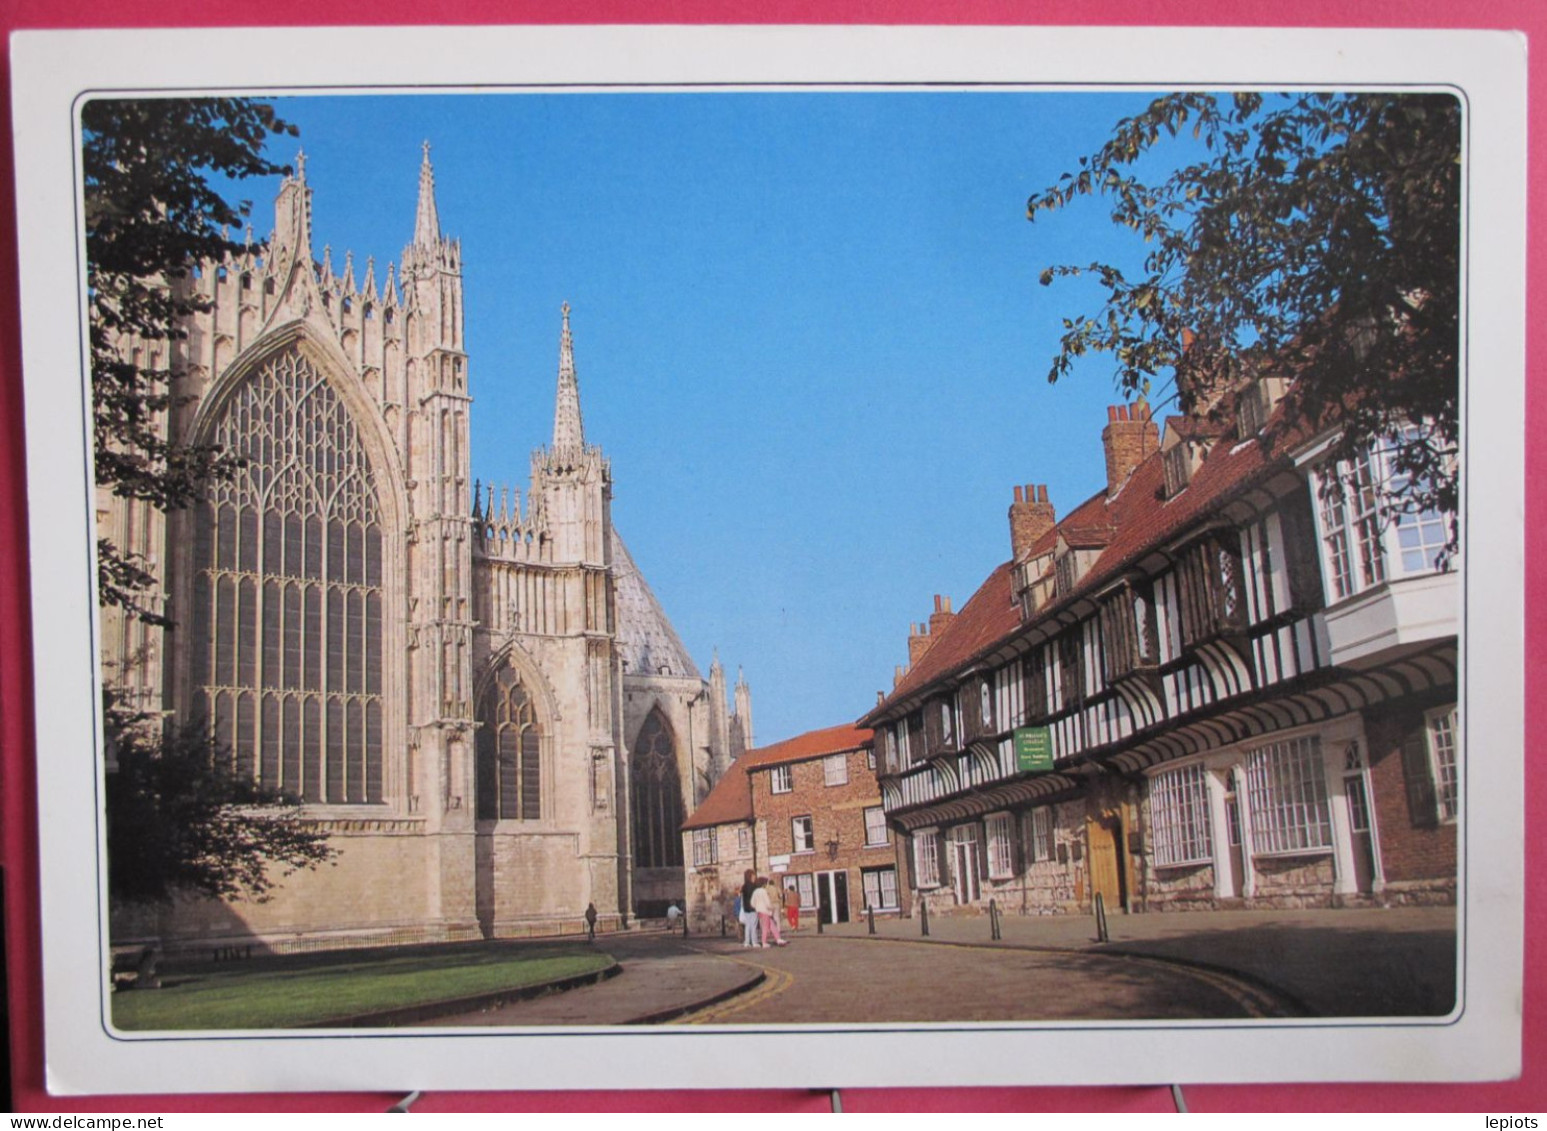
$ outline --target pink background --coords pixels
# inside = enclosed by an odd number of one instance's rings
[[[1280,0],[1072,0],[1058,5],[991,0],[554,0],[539,4],[473,0],[439,8],[410,0],[207,0],[195,7],[176,0],[0,0],[0,25],[5,31],[48,28],[193,26],[571,23],[760,23],[1145,25],[1238,26],[1493,28],[1547,34],[1547,6],[1528,0],[1480,0],[1466,7],[1447,0],[1306,0],[1287,6]],[[13,504],[0,518],[0,846],[7,882],[5,927],[9,966],[14,1108],[30,1112],[382,1111],[402,1097],[387,1093],[138,1096],[55,1099],[43,1087],[34,770],[31,763],[32,725],[24,463],[9,50],[0,57],[0,496]],[[1517,1081],[1471,1085],[1187,1086],[1184,1096],[1191,1111],[1329,1110],[1514,1112],[1547,1110],[1547,938],[1541,843],[1527,836],[1524,1075]],[[827,1111],[828,1096],[800,1089],[754,1091],[429,1093],[415,1104],[416,1111]],[[1171,1111],[1170,1092],[1160,1087],[1028,1087],[1024,1088],[845,1090],[844,1111]],[[1534,533],[1541,506],[1540,490],[1527,492],[1527,593],[1537,595],[1544,569],[1534,552],[1547,549],[1547,533]],[[1547,805],[1541,764],[1527,757],[1525,791],[1527,829],[1543,828]],[[1547,71],[1540,52],[1545,34],[1530,62],[1533,140],[1547,100]],[[1526,672],[1526,734],[1534,734],[1544,706],[1541,669]],[[1547,162],[1533,145],[1529,165],[1531,212],[1547,204]],[[1529,231],[1529,281],[1534,292],[1547,277],[1547,247],[1535,225]],[[1541,648],[1547,621],[1541,600],[1530,600],[1525,611],[1527,656]],[[1547,442],[1526,451],[1527,484],[1547,482]],[[1544,426],[1542,390],[1527,389],[1527,436]],[[1528,374],[1542,367],[1547,335],[1539,330],[1528,341]]]

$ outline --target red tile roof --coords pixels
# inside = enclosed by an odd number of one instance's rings
[[[1150,550],[1169,541],[1216,510],[1225,498],[1247,487],[1296,444],[1307,439],[1308,428],[1284,429],[1270,453],[1258,439],[1239,440],[1233,427],[1220,432],[1206,423],[1189,430],[1201,438],[1212,431],[1218,438],[1184,490],[1169,499],[1163,499],[1163,458],[1158,451],[1145,459],[1113,498],[1102,491],[1080,505],[1033,545],[1029,557],[1051,551],[1060,535],[1069,546],[1104,549],[1073,591],[1039,608],[1035,620],[1042,620],[1075,598],[1108,582]],[[1018,609],[1012,601],[1012,563],[1004,563],[993,572],[936,641],[879,706],[860,720],[876,721],[901,701],[965,667],[1023,628]]]
[[[796,762],[864,747],[870,743],[873,731],[849,723],[801,734],[780,743],[747,751],[733,762],[731,767],[682,826],[684,830],[752,820],[753,815],[749,773],[754,769],[772,765]]]
[[[740,822],[750,822],[753,818],[751,791],[745,758],[736,760],[680,828],[687,830]]]
[[[861,748],[869,744],[873,734],[871,730],[850,724],[836,726],[807,732],[773,745],[748,751],[736,761],[751,768],[800,761],[839,752]]]

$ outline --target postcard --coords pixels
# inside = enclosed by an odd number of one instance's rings
[[[49,1088],[63,1094],[199,1091],[1498,1079],[1520,1070],[1525,72],[1523,42],[1501,33],[861,28],[596,28],[23,32],[14,43]]]

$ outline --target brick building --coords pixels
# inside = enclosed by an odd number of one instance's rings
[[[1267,375],[1202,400],[1196,415],[1169,418],[1163,436],[1144,405],[1112,408],[1103,434],[1106,486],[1059,520],[1043,486],[1016,487],[1009,514],[1012,551],[957,614],[939,597],[929,624],[909,631],[909,665],[860,725],[874,727],[887,818],[904,840],[909,886],[940,910],[982,908],[990,898],[1025,913],[1089,910],[1099,892],[1107,909],[1150,910],[1230,906],[1299,906],[1454,901],[1463,762],[1458,701],[1458,579],[1443,554],[1450,517],[1432,512],[1381,518],[1378,486],[1395,473],[1390,452],[1378,446],[1347,466],[1327,461],[1331,432],[1280,426],[1288,381]]]
[[[899,867],[894,836],[886,823],[869,730],[845,725],[810,732],[742,756],[683,826],[690,922],[697,929],[718,929],[721,916],[728,915],[746,868],[775,878],[788,902],[799,903],[802,924],[844,922],[860,919],[870,907],[879,915],[905,914],[910,904]]]

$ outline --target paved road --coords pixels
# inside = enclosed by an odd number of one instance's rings
[[[717,944],[704,945],[706,955],[763,969],[767,976],[761,985],[742,995],[687,1016],[683,1022],[697,1024],[879,1023],[957,1021],[1247,1018],[1286,1015],[1291,1007],[1275,995],[1230,975],[1140,956],[1038,951],[906,941],[802,936],[784,948],[748,950]]]
[[[898,939],[861,939],[803,933],[784,948],[745,949],[732,940],[655,935],[604,940],[625,972],[598,985],[428,1023],[440,1027],[505,1027],[663,1023],[730,1025],[1016,1020],[1234,1018],[1280,1016],[1292,1011],[1283,999],[1230,975],[1143,956],[980,947]]]

